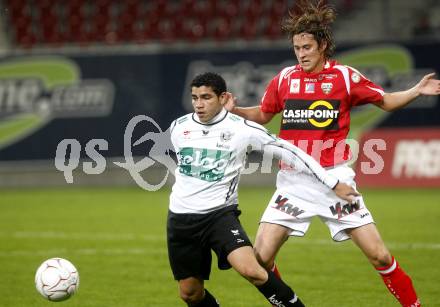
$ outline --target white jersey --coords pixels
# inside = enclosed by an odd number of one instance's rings
[[[201,123],[195,113],[188,114],[174,121],[171,125],[171,140],[177,155],[178,165],[175,171],[175,180],[170,197],[170,211],[177,213],[193,213],[204,214],[231,205],[239,203],[237,190],[241,171],[244,167],[246,155],[249,147],[253,150],[265,151],[293,167],[296,171],[306,173],[316,178],[331,190],[339,182],[335,177],[331,176],[310,156],[297,147],[268,133],[264,127],[254,122],[248,121],[223,109],[223,110],[208,123]]]

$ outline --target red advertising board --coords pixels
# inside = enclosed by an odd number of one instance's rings
[[[356,181],[360,187],[440,187],[440,128],[409,128],[402,129],[394,128],[392,129],[377,129],[364,134],[361,139],[359,146],[359,155],[356,165]]]

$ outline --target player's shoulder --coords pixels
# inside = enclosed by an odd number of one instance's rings
[[[189,123],[192,115],[192,113],[189,113],[176,119],[171,123],[170,127],[171,131],[182,128],[183,127]]]
[[[269,135],[269,136],[273,137],[271,134],[264,126],[253,121],[248,120],[244,120],[244,125],[247,127],[244,130],[248,131],[248,134],[253,135]]]
[[[300,74],[302,71],[302,70],[299,64],[295,64],[297,65],[288,66],[283,68],[277,75],[274,79],[277,79],[280,84],[283,80],[287,80],[293,76],[293,78],[296,74]]]
[[[279,89],[283,84],[286,85],[289,79],[293,79],[298,78],[302,71],[302,70],[299,64],[294,65],[285,67],[272,79],[273,83],[273,86],[275,86]]]
[[[291,75],[296,73],[300,73],[302,70],[299,64],[294,64],[296,65],[288,66],[284,67],[279,73],[278,75],[280,79],[286,79],[291,76]]]
[[[266,131],[266,129],[261,125],[255,122],[246,119],[238,115],[229,112],[225,119],[224,123],[228,128],[232,128],[238,132],[239,133],[241,132],[246,133],[247,130],[252,129],[256,129]]]
[[[242,117],[236,114],[234,114],[230,112],[229,111],[227,115],[225,118],[225,123],[229,125],[243,125],[245,119]]]
[[[354,83],[358,83],[362,80],[368,80],[368,78],[366,77],[359,71],[355,68],[351,66],[343,64],[337,63],[339,62],[334,61],[332,67],[334,69],[340,73],[345,77],[343,78],[350,79]]]

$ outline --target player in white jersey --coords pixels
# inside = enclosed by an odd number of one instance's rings
[[[233,268],[256,287],[270,303],[276,306],[304,306],[290,287],[258,264],[249,239],[239,221],[238,199],[237,190],[241,170],[243,169],[247,151],[249,146],[262,150],[280,159],[293,168],[297,174],[305,178],[312,177],[319,181],[323,188],[340,197],[342,201],[353,202],[359,194],[350,186],[339,181],[327,172],[311,157],[295,146],[268,133],[264,127],[227,112],[223,107],[226,100],[226,84],[222,77],[214,73],[206,73],[195,77],[191,84],[192,101],[195,112],[184,116],[171,123],[171,140],[178,158],[178,166],[175,172],[176,181],[172,188],[167,225],[168,249],[170,263],[175,279],[179,282],[180,296],[189,306],[219,306],[217,301],[204,287],[204,280],[209,279],[211,263],[211,249],[218,255],[218,265],[220,269]],[[283,202],[278,209],[294,214],[298,208]]]

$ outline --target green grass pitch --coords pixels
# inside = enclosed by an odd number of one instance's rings
[[[164,189],[157,192],[146,192],[137,188],[64,188],[60,189],[40,189],[0,190],[0,306],[51,306],[58,304],[62,306],[103,307],[121,306],[128,307],[146,306],[163,307],[185,306],[178,297],[177,284],[173,279],[168,264],[165,227],[169,190]],[[299,294],[307,306],[398,306],[364,256],[351,242],[335,243],[330,239],[326,228],[318,219],[313,222],[305,238],[292,238],[285,244],[278,258],[278,264],[284,278]],[[438,306],[438,292],[440,288],[440,189],[403,189],[399,190],[364,190],[363,195],[385,241],[402,266],[411,276],[424,306]],[[63,257],[73,262],[79,270],[81,280],[78,293],[66,302],[52,303],[42,298],[34,288],[34,273],[41,262],[50,257]],[[260,293],[234,271],[220,271],[213,265],[211,279],[206,286],[220,301],[223,307],[269,307]],[[272,188],[241,188],[240,193],[241,220],[249,235],[254,238],[258,220],[273,192]]]

